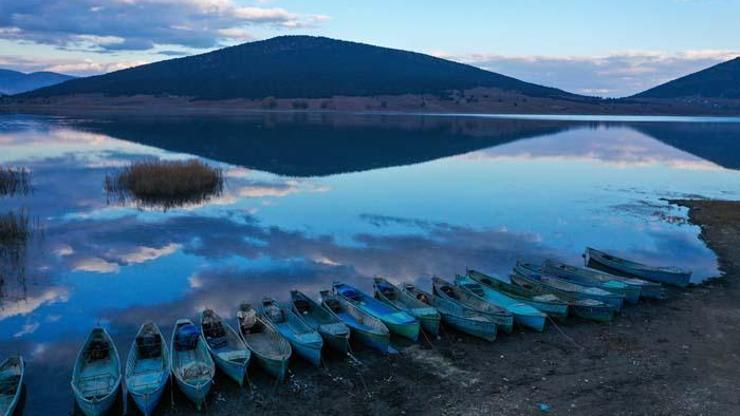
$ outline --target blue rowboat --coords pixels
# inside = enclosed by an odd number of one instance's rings
[[[483,285],[502,293],[511,298],[534,307],[552,317],[559,317],[564,318],[568,316],[568,311],[569,305],[567,301],[553,294],[541,294],[536,292],[532,292],[513,284],[509,281],[504,281],[477,271],[469,269],[465,275]]]
[[[293,350],[297,354],[317,367],[321,365],[321,354],[323,346],[323,341],[321,335],[304,322],[301,318],[290,309],[282,307],[275,299],[267,297],[261,301],[258,312],[272,324],[285,339],[290,343]]]
[[[607,271],[616,273],[625,276],[635,277],[666,284],[682,287],[686,287],[690,282],[692,272],[688,270],[672,267],[650,266],[614,256],[605,252],[591,248],[587,248],[584,257],[586,265],[595,264],[605,267]]]
[[[12,416],[14,413],[20,399],[25,373],[25,367],[24,362],[21,356],[15,356],[5,359],[0,365],[0,415],[5,416]]]
[[[433,295],[428,293],[409,283],[405,283],[401,286],[401,290],[409,294],[424,303],[433,305],[439,312],[444,323],[458,331],[489,341],[495,341],[497,332],[497,325],[489,317],[479,313],[452,298]]]
[[[245,379],[251,355],[250,351],[240,337],[238,333],[213,310],[207,309],[201,313],[201,330],[206,342],[207,348],[219,369],[232,379],[242,386]]]
[[[79,352],[74,367],[71,385],[78,405],[84,414],[88,416],[104,415],[112,406],[116,399],[121,384],[122,378],[119,353],[111,337],[104,328],[96,327],[91,332]]]
[[[159,402],[166,386],[170,375],[170,365],[169,350],[166,342],[158,326],[153,322],[146,322],[139,329],[129,351],[124,374],[126,389],[141,412],[146,416],[152,414]]]
[[[280,335],[276,328],[268,321],[259,316],[256,311],[250,304],[242,303],[237,313],[237,326],[242,339],[251,352],[256,362],[269,374],[274,377],[280,382],[284,381],[289,365],[292,349],[290,343]]]
[[[599,288],[593,287],[588,287],[546,275],[540,266],[519,261],[514,268],[514,273],[524,277],[538,281],[543,285],[551,289],[556,293],[568,294],[579,299],[592,299],[600,301],[614,307],[616,311],[620,311],[624,301],[624,296],[609,292]]]
[[[170,367],[179,388],[189,400],[193,402],[198,410],[200,410],[213,384],[213,379],[215,375],[215,364],[208,351],[206,343],[198,328],[188,319],[178,319],[174,327],[171,340],[171,360]]]
[[[420,324],[418,320],[406,312],[400,311],[368,295],[353,287],[343,283],[338,282],[334,282],[332,288],[335,294],[352,303],[360,309],[380,320],[386,325],[391,332],[414,341],[418,339],[420,328]]]
[[[320,293],[321,304],[324,309],[328,311],[348,326],[351,332],[351,339],[356,340],[367,346],[377,350],[385,354],[390,352],[390,332],[383,322],[362,310],[352,303],[342,297],[334,295],[328,290],[322,290]]]
[[[507,333],[512,333],[514,317],[510,312],[499,306],[490,303],[480,298],[473,293],[461,287],[457,286],[438,277],[432,277],[433,294],[436,296],[450,298],[470,308],[475,311],[488,317],[500,328]]]
[[[546,323],[546,314],[527,304],[516,300],[508,296],[489,287],[485,286],[466,276],[457,275],[455,279],[455,284],[475,295],[487,302],[503,308],[510,312],[513,316],[515,322],[522,326],[539,331],[543,331]]]
[[[376,298],[392,306],[398,310],[403,311],[418,319],[423,329],[428,333],[434,335],[438,334],[441,317],[437,310],[429,304],[420,301],[410,294],[401,290],[397,287],[385,279],[381,278],[375,278],[373,287]]]
[[[341,353],[346,354],[350,352],[349,337],[350,339],[350,329],[337,317],[329,311],[324,308],[308,296],[297,290],[291,290],[291,300],[293,311],[302,318],[304,322],[313,329],[319,332],[326,344],[335,350]]]
[[[631,283],[615,276],[602,272],[573,266],[547,259],[544,263],[543,268],[544,274],[575,283],[583,286],[600,288],[607,291],[623,296],[627,302],[636,303],[640,300],[641,285]]]
[[[554,296],[568,302],[569,309],[573,314],[582,318],[602,322],[608,322],[612,320],[616,309],[612,306],[597,300],[588,298],[579,298],[568,293],[569,292],[560,291],[544,284],[539,280],[530,278],[519,273],[515,273],[510,276],[512,284],[525,292],[542,296]]]

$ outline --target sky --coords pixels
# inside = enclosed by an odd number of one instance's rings
[[[740,0],[516,0],[460,0],[453,2],[442,0],[118,0],[0,0],[0,67],[28,72],[48,70],[82,76],[102,73],[159,60],[209,51],[220,47],[287,34],[319,35],[432,54],[529,81],[582,94],[613,97],[630,95],[669,80],[696,71],[740,55]]]

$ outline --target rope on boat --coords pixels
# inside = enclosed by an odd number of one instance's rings
[[[433,344],[427,335],[425,330],[421,329],[420,332],[426,341],[426,342],[430,348],[431,349],[435,349],[434,345]]]
[[[122,388],[122,402],[123,400],[122,407],[122,415],[127,415],[128,411],[127,407],[128,403],[127,388],[127,386],[125,382],[121,382]]]
[[[247,387],[250,392],[252,392],[252,386],[251,381],[249,377],[248,372],[245,372],[245,379],[247,383]]]
[[[361,370],[356,373],[358,376],[360,380],[366,395],[369,395],[368,388],[361,371],[363,367],[365,367],[364,363],[354,356],[351,345],[348,345],[348,351],[346,355],[351,361],[357,364],[362,368],[359,369]]]
[[[173,379],[173,375],[170,371],[169,380],[170,378],[170,390],[171,408],[175,409],[173,408],[175,407],[174,396],[175,380]]]
[[[577,343],[574,339],[566,334],[556,323],[554,319],[548,315],[547,316],[551,323],[561,335],[579,349],[583,350],[586,348],[581,345]]]

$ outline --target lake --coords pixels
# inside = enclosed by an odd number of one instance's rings
[[[123,357],[140,323],[153,318],[168,335],[176,318],[194,317],[206,306],[231,319],[240,301],[257,302],[263,295],[286,299],[292,287],[314,295],[337,279],[370,290],[373,276],[384,276],[395,282],[411,281],[428,288],[432,274],[450,278],[470,267],[505,277],[518,258],[539,261],[549,256],[580,265],[584,246],[603,248],[646,262],[692,268],[695,282],[719,275],[716,257],[698,237],[699,228],[687,223],[687,211],[665,201],[672,198],[740,198],[740,118],[547,117],[300,113],[256,114],[230,118],[201,116],[152,118],[142,117],[71,118],[0,114],[0,166],[27,167],[33,190],[30,194],[0,197],[0,212],[26,212],[34,231],[21,256],[0,255],[3,282],[0,288],[0,356],[21,352],[28,361],[26,414],[70,412],[73,400],[69,383],[74,358],[89,329],[97,323],[109,328]],[[189,159],[195,156],[223,169],[226,179],[225,192],[203,203],[163,210],[117,200],[104,193],[104,178],[133,161],[147,159]]]

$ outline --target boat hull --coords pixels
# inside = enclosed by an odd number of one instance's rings
[[[308,361],[315,366],[319,367],[321,363],[321,354],[322,344],[308,344],[296,342],[290,340],[294,352],[295,352],[304,359]]]
[[[665,289],[661,286],[657,284],[651,284],[649,285],[643,285],[641,288],[640,296],[644,298],[651,299],[661,300],[666,299]]]
[[[248,365],[248,359],[246,362],[240,363],[222,359],[216,354],[212,354],[212,355],[217,366],[220,370],[230,378],[235,381],[241,386],[243,385],[246,376]]]
[[[515,322],[524,327],[526,327],[540,332],[544,330],[546,323],[546,316],[540,315],[515,314],[514,317]]]
[[[496,341],[497,326],[494,322],[490,321],[475,320],[446,313],[442,313],[442,320],[451,327],[463,333],[489,341]]]
[[[601,322],[612,322],[615,312],[614,308],[608,305],[593,306],[583,305],[571,305],[571,309],[574,315],[586,319]]]
[[[120,388],[120,383],[111,394],[100,400],[96,401],[90,401],[80,397],[76,396],[76,402],[81,411],[87,416],[98,416],[106,414],[112,407],[118,395],[118,392]]]
[[[367,331],[351,327],[351,339],[356,340],[366,346],[385,354],[389,352],[390,342],[390,338],[388,334],[384,334]]]
[[[349,334],[331,334],[324,331],[318,330],[323,339],[326,345],[333,350],[343,354],[347,354],[350,350],[349,339]]]
[[[609,272],[629,277],[636,277],[655,282],[681,287],[685,287],[689,285],[692,273],[687,271],[660,270],[659,268],[642,268],[634,267],[615,261],[611,261],[596,252],[591,252],[591,249],[587,249],[584,255],[585,264],[590,267],[596,266],[604,269]]]
[[[523,298],[519,298],[519,300],[532,306],[544,313],[552,317],[557,317],[564,318],[568,316],[569,310],[569,306],[566,304],[556,304],[544,302],[539,302],[535,300],[531,300]]]
[[[434,335],[438,335],[440,326],[441,317],[438,315],[422,315],[416,317],[420,322],[422,328],[429,334]]]
[[[136,393],[129,391],[129,393],[137,407],[145,416],[149,416],[153,413],[162,397],[166,383],[151,393],[143,394]]]
[[[17,375],[18,379],[14,389],[16,389],[10,402],[5,401],[5,406],[0,408],[0,415],[5,416],[13,416],[19,401],[23,387],[25,375],[25,364],[22,357],[18,356],[19,357],[11,357],[0,363],[0,370],[2,370],[9,376]],[[11,370],[14,368],[18,369],[15,371]]]
[[[265,357],[261,355],[255,353],[255,360],[260,367],[266,372],[270,375],[275,378],[280,382],[284,381],[286,376],[289,365],[289,359],[274,359]]]
[[[198,385],[194,385],[184,382],[177,378],[176,378],[178,387],[183,394],[195,405],[198,410],[200,410],[212,386],[213,382],[214,381],[210,380],[203,384]]]
[[[418,340],[420,329],[420,325],[418,320],[414,322],[410,323],[403,323],[391,322],[391,321],[382,319],[379,315],[378,317],[388,328],[391,332],[395,334],[414,341]]]

